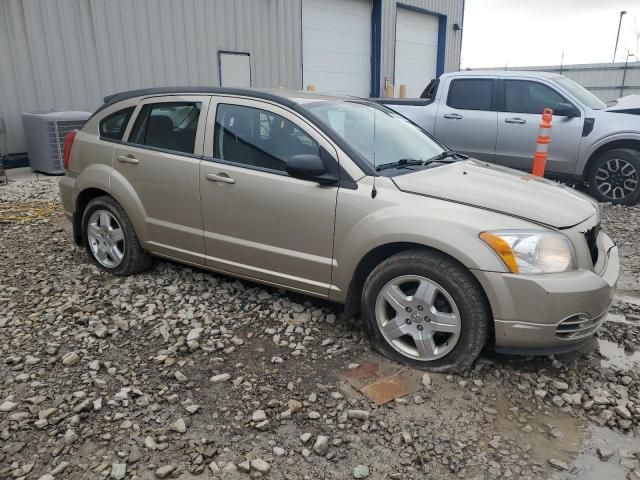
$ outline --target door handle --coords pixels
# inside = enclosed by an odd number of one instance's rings
[[[459,119],[463,119],[463,116],[457,113],[447,113],[449,114],[444,114],[444,118],[449,119],[454,119],[458,120]]]
[[[206,179],[208,180],[222,183],[233,184],[235,183],[235,180],[231,178],[227,175],[223,173],[219,173],[221,174],[206,174]]]
[[[505,121],[506,123],[515,124],[526,124],[526,120],[521,118],[517,118],[517,117],[515,118],[506,118]]]
[[[135,164],[139,164],[139,160],[129,154],[130,155],[118,155],[117,158],[118,161],[124,163]]]

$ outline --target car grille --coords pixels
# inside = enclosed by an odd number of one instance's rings
[[[605,311],[604,313],[594,318],[590,318],[588,314],[576,314],[560,322],[556,328],[556,334],[559,338],[566,339],[577,339],[587,337],[593,334],[602,324],[606,318],[608,311]]]
[[[584,233],[592,261],[593,265],[597,264],[598,257],[598,253],[597,239],[600,229],[600,225],[597,225]]]

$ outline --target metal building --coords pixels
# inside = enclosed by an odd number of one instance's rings
[[[0,5],[0,155],[26,151],[20,112],[52,108],[91,111],[99,105],[105,95],[134,88],[170,85],[208,85],[301,88],[312,83],[320,91],[366,96],[379,96],[387,79],[396,85],[407,84],[409,96],[418,95],[430,79],[443,72],[459,69],[464,0],[39,0],[1,0]]]

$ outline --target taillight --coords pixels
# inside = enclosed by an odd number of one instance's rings
[[[68,170],[72,146],[76,135],[79,130],[73,130],[67,134],[65,138],[64,149],[64,158],[63,165],[65,170]]]

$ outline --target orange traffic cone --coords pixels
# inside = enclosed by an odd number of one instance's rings
[[[536,141],[537,145],[536,151],[533,160],[532,174],[536,176],[544,177],[544,174],[546,163],[548,156],[548,146],[551,140],[550,131],[552,124],[552,119],[553,111],[546,107],[543,112],[540,124],[539,133]]]

